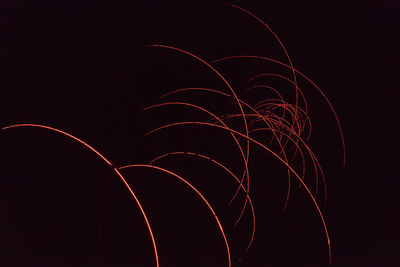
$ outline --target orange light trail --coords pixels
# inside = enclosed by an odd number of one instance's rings
[[[139,208],[142,215],[144,219],[149,233],[151,238],[153,247],[156,264],[157,267],[159,267],[159,260],[158,253],[154,236],[149,222],[145,212],[140,202],[130,186],[129,185],[124,177],[114,165],[99,152],[87,143],[80,139],[64,131],[51,127],[43,125],[37,124],[16,124],[1,128],[1,130],[5,130],[13,128],[22,127],[30,127],[41,128],[49,130],[53,132],[56,132],[68,137],[80,143],[100,157],[106,164],[110,166],[117,175],[122,181],[134,199]]]
[[[230,95],[213,89],[207,88],[184,88],[182,89],[178,89],[173,91],[168,94],[165,94],[159,98],[175,93],[187,91],[196,90],[204,91],[219,94],[224,96],[231,97]],[[265,117],[258,113],[258,111],[244,101],[239,99],[238,100],[239,102],[245,106],[250,109],[259,116],[259,118],[263,120],[268,127],[272,128],[272,127]],[[287,192],[285,202],[282,211],[282,213],[284,213],[287,207],[288,201],[289,201],[290,191],[290,187],[291,183],[290,178],[290,172],[288,169],[288,181]],[[284,146],[282,146],[280,139],[279,139],[276,134],[273,130],[273,134],[277,141],[279,145],[284,156],[284,160],[288,163],[288,162],[285,151],[284,150]],[[236,195],[240,189],[240,187],[238,187],[236,192],[232,200],[236,197]],[[239,217],[239,220],[244,211],[244,208],[243,208]],[[246,116],[243,112],[242,115],[243,116],[246,121]],[[249,185],[249,180],[248,183]]]
[[[161,171],[169,174],[177,178],[184,183],[194,191],[203,201],[207,206],[212,213],[218,225],[218,227],[223,237],[225,244],[227,253],[228,261],[228,266],[231,267],[231,258],[229,246],[226,236],[221,223],[216,214],[214,210],[207,200],[193,185],[177,174],[174,173],[166,169],[157,166],[146,164],[130,164],[132,165],[128,165],[118,168],[120,170],[128,168],[137,167],[142,167],[149,168]]]
[[[232,227],[236,227],[244,215],[248,202],[252,215],[252,227],[250,239],[245,250],[245,255],[253,243],[256,229],[255,211],[250,194],[250,144],[254,144],[259,147],[261,151],[269,153],[287,168],[287,186],[285,198],[282,209],[282,216],[285,212],[291,195],[293,174],[297,179],[299,188],[303,187],[316,209],[321,222],[328,247],[329,264],[332,260],[332,251],[330,238],[326,222],[319,205],[316,200],[319,192],[323,190],[325,205],[327,201],[327,187],[324,173],[320,163],[314,153],[307,144],[310,139],[313,128],[311,122],[307,100],[303,86],[299,86],[300,81],[321,95],[333,114],[339,131],[343,157],[343,169],[346,164],[346,150],[343,131],[336,111],[330,101],[321,89],[306,75],[294,68],[291,58],[284,44],[268,24],[251,12],[234,4],[226,3],[226,5],[235,8],[248,15],[258,23],[262,24],[264,31],[269,32],[278,43],[285,58],[281,61],[262,56],[246,55],[230,56],[207,61],[185,50],[172,46],[160,44],[150,44],[144,46],[163,48],[189,56],[193,61],[201,63],[203,67],[217,76],[223,83],[224,91],[200,87],[191,87],[172,90],[158,98],[162,99],[183,92],[200,92],[212,93],[212,97],[219,95],[229,98],[229,108],[234,101],[234,112],[229,113],[225,112],[218,113],[188,102],[171,101],[152,105],[143,109],[144,111],[157,108],[173,106],[182,106],[206,113],[209,117],[200,122],[193,119],[166,124],[147,132],[146,136],[170,127],[192,125],[211,127],[223,130],[231,135],[239,151],[234,148],[234,153],[240,152],[239,168],[236,174],[222,163],[210,157],[199,153],[179,150],[159,155],[151,160],[149,164],[132,164],[120,167],[116,166],[97,150],[79,138],[59,129],[39,124],[17,124],[6,126],[0,129],[4,131],[12,128],[27,127],[42,128],[65,136],[82,145],[102,159],[113,171],[123,183],[135,201],[143,217],[151,239],[156,267],[159,267],[159,257],[154,235],[149,221],[142,205],[124,176],[122,170],[135,167],[155,170],[176,178],[197,195],[212,213],[224,241],[228,267],[232,266],[230,246],[222,224],[212,206],[202,193],[186,179],[176,173],[153,164],[157,161],[171,156],[188,156],[193,157],[197,160],[204,160],[221,168],[238,184],[229,205],[236,199],[239,193],[244,192],[246,197],[242,199],[240,193],[241,211]],[[248,60],[258,60],[262,63],[277,64],[283,67],[287,73],[283,75],[278,73],[264,73],[251,75],[240,82],[238,88],[243,88],[243,92],[237,92],[215,65],[220,63],[243,59]],[[274,82],[276,78],[281,79],[288,83],[290,90],[288,94],[294,94],[295,98],[291,95],[286,95],[287,90],[279,90],[267,84],[270,80]],[[312,166],[310,181],[306,176],[306,168],[308,173]],[[239,130],[231,128],[227,125],[238,125]],[[259,142],[254,136],[263,138]],[[323,189],[318,189],[322,182]],[[102,230],[100,225],[99,230],[99,236]],[[98,238],[98,249],[101,242]],[[259,93],[264,96],[260,100]],[[244,100],[240,99],[237,95],[242,96]]]
[[[160,155],[149,162],[153,165],[154,162],[166,157],[174,155],[188,155],[202,158],[217,165],[222,168],[227,172],[237,181],[244,192],[246,192],[246,188],[241,183],[241,181],[231,170],[221,163],[207,156],[198,153],[190,152],[184,152],[180,151],[176,152],[172,152]],[[252,222],[253,220],[251,237],[247,247],[246,246],[245,252],[246,254],[254,239],[256,225],[255,224],[255,213],[253,204],[251,198],[247,193],[246,196],[248,199],[252,214]],[[237,221],[234,226],[236,226],[238,222],[239,221]]]
[[[231,92],[239,108],[242,115],[243,123],[245,127],[245,132],[247,136],[249,135],[249,131],[247,122],[245,117],[243,108],[239,99],[235,91],[224,77],[223,75],[219,73],[216,69],[204,60],[197,56],[187,51],[174,47],[165,45],[157,44],[148,45],[148,46],[153,47],[158,47],[165,48],[177,51],[185,54],[199,61],[205,65],[210,69],[218,76],[219,76]],[[249,141],[247,139],[246,146],[246,164],[247,164],[249,157],[250,149],[249,145]],[[247,177],[247,194],[249,194],[249,186],[250,182],[249,177]],[[247,202],[247,198],[245,198],[245,205]]]
[[[324,230],[328,246],[329,263],[331,263],[331,250],[330,239],[328,231],[324,217],[320,209],[318,204],[315,199],[308,187],[294,169],[283,159],[269,148],[257,141],[252,138],[230,128],[226,129],[225,127],[218,125],[210,123],[202,122],[176,122],[178,123],[173,123],[162,126],[154,129],[144,135],[148,135],[160,130],[170,127],[184,125],[201,125],[214,127],[229,131],[249,140],[251,142],[261,147],[270,153],[276,158],[280,161],[295,175],[306,190],[318,212],[320,218],[323,225]]]
[[[321,89],[307,76],[298,70],[294,69],[293,68],[294,71],[305,79],[321,94],[323,98],[326,102],[331,110],[333,114],[340,133],[341,140],[343,152],[343,168],[345,167],[346,163],[346,151],[343,131],[342,128],[339,118],[336,111],[333,106],[329,99]],[[211,63],[216,63],[222,61],[234,59],[259,59],[272,62],[279,64],[288,68],[291,68],[291,66],[277,60],[262,56],[246,55],[240,55],[238,56],[232,56],[221,58],[211,61]]]
[[[204,108],[197,105],[192,104],[184,102],[167,102],[165,103],[158,104],[145,108],[144,110],[152,109],[153,108],[171,105],[179,105],[191,107],[202,111],[206,113],[211,116],[224,126],[225,128],[229,127],[217,116],[213,113]],[[247,181],[248,181],[246,190],[246,194],[248,194],[250,177],[248,167],[248,157],[245,155],[243,150],[238,140],[234,134],[230,133],[232,137],[237,145],[239,149],[244,162],[245,172],[247,176]],[[247,197],[246,200],[243,206],[241,214],[239,217],[238,222],[241,218],[244,210],[247,204]],[[238,189],[242,186],[244,180],[244,176],[243,178],[240,182]],[[236,193],[233,197],[234,200],[236,198],[237,192]]]

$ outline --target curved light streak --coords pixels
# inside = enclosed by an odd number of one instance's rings
[[[143,208],[137,197],[127,182],[123,175],[119,172],[118,168],[113,165],[108,159],[95,149],[87,143],[80,139],[64,131],[48,126],[37,124],[14,124],[16,125],[11,125],[1,128],[1,130],[5,130],[13,128],[22,127],[30,127],[41,128],[49,130],[53,132],[56,132],[68,137],[73,140],[83,145],[102,159],[107,165],[111,167],[124,184],[137,204],[144,219],[149,233],[151,238],[156,264],[157,267],[159,267],[159,260],[158,253],[154,236],[153,232],[150,225],[149,221]]]
[[[162,172],[167,173],[177,178],[184,183],[194,191],[203,201],[207,206],[212,213],[218,225],[218,227],[223,237],[225,244],[227,253],[228,261],[228,266],[231,267],[231,258],[229,246],[226,236],[221,223],[212,207],[203,195],[191,184],[183,178],[177,174],[174,173],[168,170],[154,165],[144,164],[133,164],[124,166],[117,168],[120,170],[128,168],[137,167],[142,167],[149,168],[161,171]]]

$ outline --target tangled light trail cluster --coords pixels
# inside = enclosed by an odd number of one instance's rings
[[[345,162],[345,148],[341,126],[337,115],[332,105],[319,87],[306,76],[293,67],[292,61],[283,44],[278,37],[267,24],[250,12],[240,7],[229,4],[260,22],[275,38],[280,45],[287,58],[288,64],[268,57],[249,55],[243,55],[220,58],[212,61],[207,61],[187,51],[172,46],[157,44],[148,46],[152,47],[169,49],[189,57],[210,71],[223,82],[226,88],[219,89],[200,87],[195,87],[176,89],[163,95],[159,98],[166,101],[148,107],[143,110],[147,111],[158,109],[173,109],[184,107],[204,114],[209,119],[203,120],[188,120],[178,121],[162,125],[150,131],[146,135],[155,134],[159,131],[180,126],[190,125],[203,128],[214,128],[227,133],[235,146],[230,150],[237,151],[242,163],[242,171],[238,173],[213,155],[206,155],[196,151],[171,151],[156,156],[147,164],[133,164],[117,167],[94,148],[80,139],[64,131],[48,126],[37,124],[18,124],[2,127],[1,131],[22,127],[33,127],[45,129],[65,136],[81,144],[93,152],[107,164],[121,180],[130,193],[139,208],[144,219],[152,242],[156,267],[160,266],[157,245],[157,234],[153,232],[151,225],[144,207],[134,192],[134,187],[130,186],[122,172],[128,168],[149,168],[159,171],[177,179],[202,200],[204,204],[209,210],[223,239],[225,246],[227,266],[232,266],[232,257],[229,244],[229,240],[220,218],[211,204],[199,190],[187,179],[173,171],[157,166],[157,162],[167,157],[182,156],[208,161],[212,165],[222,169],[237,184],[237,190],[233,193],[230,204],[238,197],[240,192],[245,195],[240,213],[234,222],[235,227],[242,218],[246,208],[250,208],[252,219],[252,227],[245,251],[249,249],[254,239],[256,226],[256,214],[251,196],[250,148],[255,147],[273,156],[287,169],[287,189],[282,211],[285,212],[293,185],[293,179],[297,180],[300,187],[304,188],[318,213],[323,227],[328,248],[328,257],[331,262],[331,246],[327,226],[319,205],[316,199],[320,182],[324,187],[323,191],[326,200],[325,176],[318,160],[308,145],[312,129],[306,95],[300,87],[298,80],[303,79],[311,84],[323,97],[332,111],[337,123],[343,146],[343,166]],[[266,62],[280,65],[288,69],[291,75],[286,75],[279,73],[262,73],[250,77],[244,82],[245,88],[239,93],[224,76],[217,70],[222,64],[240,60]],[[236,111],[225,113],[218,111],[214,111],[204,105],[198,104],[187,100],[183,101],[170,99],[187,93],[192,94],[198,94],[211,98],[220,97],[234,102]],[[269,78],[279,79],[288,83],[294,93],[294,101],[289,101],[286,93],[267,82]],[[306,179],[306,161],[310,161],[313,167],[314,189]],[[261,97],[257,99],[249,97],[255,90],[268,92],[269,98]],[[262,141],[256,137],[263,135]]]

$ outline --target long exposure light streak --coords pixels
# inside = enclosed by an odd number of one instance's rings
[[[285,54],[285,62],[259,55],[241,55],[227,56],[208,61],[186,50],[168,44],[149,44],[144,47],[162,48],[167,52],[178,53],[199,64],[199,67],[211,72],[218,82],[222,82],[222,89],[206,85],[184,85],[163,93],[158,99],[161,103],[146,104],[142,110],[148,113],[157,112],[175,111],[174,115],[150,129],[146,129],[146,137],[167,129],[173,129],[177,132],[171,132],[164,138],[157,138],[156,151],[151,151],[151,145],[145,142],[144,148],[149,151],[150,159],[142,160],[148,164],[135,163],[123,166],[116,166],[100,152],[81,139],[65,131],[45,125],[32,123],[14,124],[3,127],[1,131],[27,127],[40,128],[63,136],[82,145],[103,161],[122,182],[135,202],[144,220],[151,242],[156,267],[160,266],[159,254],[154,234],[144,208],[127,179],[124,170],[131,169],[149,169],[177,179],[189,190],[197,195],[212,214],[224,243],[227,266],[231,267],[236,256],[233,248],[231,252],[231,238],[222,226],[227,224],[225,216],[216,215],[215,208],[210,204],[214,202],[187,179],[191,175],[185,172],[196,172],[196,168],[171,171],[168,167],[160,167],[154,164],[162,161],[170,164],[169,160],[179,161],[190,157],[195,163],[204,161],[208,164],[204,171],[223,170],[223,174],[233,182],[235,190],[227,204],[232,205],[237,198],[242,204],[239,215],[232,220],[235,231],[242,227],[236,227],[245,215],[246,207],[251,209],[251,234],[244,250],[245,254],[256,245],[255,238],[257,204],[252,196],[255,179],[253,174],[261,170],[261,175],[265,174],[261,160],[256,159],[258,151],[267,154],[284,167],[287,180],[286,192],[281,209],[283,215],[287,209],[293,187],[292,179],[297,180],[299,188],[304,188],[306,197],[310,199],[318,215],[318,223],[322,224],[328,250],[328,261],[332,263],[332,252],[330,235],[324,215],[316,198],[323,195],[317,191],[323,191],[324,203],[327,204],[327,185],[322,162],[317,158],[317,154],[310,143],[311,135],[315,125],[311,123],[311,102],[302,82],[306,83],[327,105],[333,114],[339,133],[343,156],[343,168],[346,164],[346,148],[341,123],[333,105],[324,92],[307,76],[295,68],[291,57],[282,41],[267,23],[251,12],[234,4],[225,3],[230,6],[249,16],[264,27],[279,45],[279,50]],[[254,59],[266,66],[282,66],[286,74],[279,73],[272,70],[252,74],[237,81],[228,79],[222,68],[233,61],[251,63]],[[211,132],[215,129],[222,132],[221,137],[217,134],[202,137],[192,143],[192,135],[199,128]],[[187,147],[183,149],[179,131],[186,126],[192,126]],[[217,179],[203,182],[212,188],[223,183],[223,179]],[[190,112],[190,118],[185,120],[181,118],[181,109]],[[228,142],[216,140],[227,134],[230,136]],[[168,151],[160,151],[163,144],[168,144]],[[281,88],[273,82],[286,85]],[[210,144],[211,151],[204,151]],[[225,154],[225,159],[220,155],[222,150]],[[258,169],[251,169],[256,164]],[[171,264],[166,261],[165,266]],[[200,120],[196,115],[202,116]],[[99,233],[103,230],[100,226]],[[178,97],[186,99],[174,99]],[[218,104],[212,106],[218,100]]]
[[[132,165],[128,165],[120,167],[119,170],[136,167],[141,167],[154,169],[171,175],[177,178],[185,184],[195,192],[203,201],[207,206],[212,213],[218,225],[218,227],[223,237],[225,243],[227,254],[228,262],[228,266],[230,267],[231,265],[231,258],[229,246],[223,227],[214,210],[210,204],[207,200],[193,185],[183,178],[177,174],[166,169],[157,166],[145,164],[130,164]]]
[[[16,125],[11,125],[1,128],[1,130],[6,130],[14,128],[25,127],[30,127],[41,128],[64,135],[77,142],[83,145],[98,156],[109,166],[110,166],[115,173],[121,180],[128,190],[138,206],[143,217],[145,221],[152,243],[155,258],[156,266],[159,267],[159,260],[157,248],[156,243],[153,232],[146,214],[139,200],[128,183],[124,177],[120,172],[117,167],[114,166],[108,159],[95,149],[87,143],[80,139],[64,131],[48,126],[37,124],[14,124]]]
[[[326,223],[323,215],[318,204],[315,199],[312,193],[296,171],[283,159],[269,148],[257,141],[239,132],[232,129],[227,129],[222,126],[210,123],[202,122],[178,122],[162,126],[151,131],[145,134],[147,135],[151,134],[155,132],[169,127],[185,125],[200,125],[209,126],[222,129],[226,131],[231,132],[240,136],[259,146],[265,150],[270,153],[277,159],[283,163],[298,179],[301,184],[302,184],[317,210],[323,225],[324,230],[328,246],[328,252],[329,262],[331,262],[331,250],[330,239]]]
[[[241,189],[246,193],[246,189],[241,182],[233,172],[227,167],[221,163],[207,156],[198,153],[188,152],[190,151],[185,152],[179,151],[177,152],[172,152],[165,154],[159,156],[150,161],[151,164],[163,158],[175,155],[187,155],[204,159],[222,168],[223,169],[239,183]],[[248,244],[245,250],[245,252],[247,252],[251,245],[254,239],[256,223],[255,217],[255,213],[253,203],[249,195],[247,193],[246,197],[248,198],[249,204],[252,214],[252,231],[250,239]],[[237,223],[236,221],[235,225],[235,227]]]

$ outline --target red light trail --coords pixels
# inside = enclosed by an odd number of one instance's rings
[[[213,129],[228,135],[232,138],[226,149],[232,157],[240,158],[240,166],[232,166],[223,159],[211,153],[207,154],[192,148],[184,150],[180,147],[176,147],[167,152],[160,152],[153,156],[148,164],[136,163],[118,167],[97,150],[81,139],[65,131],[45,125],[30,123],[14,124],[3,127],[2,131],[29,127],[45,129],[53,133],[60,134],[82,145],[93,153],[109,166],[122,182],[137,205],[144,220],[151,240],[154,255],[155,267],[168,266],[168,262],[160,262],[156,239],[145,209],[134,192],[134,187],[129,184],[126,177],[121,172],[126,169],[151,169],[175,178],[200,198],[213,217],[224,242],[227,266],[232,267],[232,259],[236,257],[230,247],[230,238],[223,226],[225,223],[223,217],[219,214],[203,192],[189,180],[187,174],[183,175],[164,167],[155,164],[166,159],[175,160],[176,158],[189,157],[199,161],[204,161],[221,169],[228,177],[233,178],[236,190],[231,199],[229,205],[241,194],[245,195],[239,216],[235,219],[233,227],[237,226],[244,216],[245,209],[250,207],[251,217],[251,233],[244,252],[247,253],[253,244],[256,233],[256,205],[252,193],[252,156],[255,150],[267,154],[284,167],[287,174],[287,187],[282,209],[282,214],[286,212],[293,185],[292,180],[293,176],[304,190],[317,212],[325,237],[328,250],[328,261],[332,261],[331,241],[325,217],[317,200],[319,186],[322,182],[325,205],[327,200],[327,190],[325,177],[322,166],[309,144],[312,128],[306,92],[300,86],[300,80],[305,81],[319,93],[332,111],[339,132],[343,154],[343,168],[346,163],[345,143],[342,128],[337,114],[332,104],[322,90],[307,76],[295,68],[287,50],[278,36],[266,23],[249,11],[238,6],[228,3],[227,5],[236,8],[262,24],[278,43],[289,64],[265,56],[245,55],[230,56],[208,61],[186,50],[169,45],[159,44],[145,45],[154,48],[161,48],[180,53],[194,61],[213,74],[216,79],[223,82],[225,90],[194,86],[171,90],[157,98],[166,102],[149,105],[142,110],[149,113],[185,108],[191,112],[195,110],[208,118],[199,120],[194,116],[190,119],[164,123],[156,126],[147,132],[145,136],[153,135],[162,131],[168,133],[166,129],[176,128],[178,132],[185,126],[194,126],[206,130]],[[290,75],[272,72],[267,72],[248,77],[242,83],[244,89],[240,90],[236,89],[219,68],[233,61],[244,61],[251,63],[253,59],[263,63],[271,62],[282,66],[290,71]],[[189,94],[197,94],[212,100],[217,96],[235,101],[231,111],[225,112],[208,107],[206,101],[202,104],[196,103],[197,98]],[[271,77],[288,83],[293,90],[283,90],[264,81]],[[309,159],[315,184],[308,184],[306,168]],[[256,97],[252,100],[249,95],[256,90],[270,93],[272,97]],[[179,96],[189,96],[186,101],[171,99]],[[104,229],[99,228],[99,237]],[[250,145],[256,149],[250,152]],[[261,138],[267,138],[267,142]],[[235,171],[235,167],[241,170]],[[292,101],[286,100],[291,97]]]

